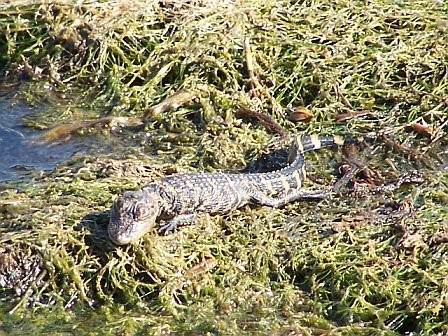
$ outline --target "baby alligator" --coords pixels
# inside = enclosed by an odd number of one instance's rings
[[[165,234],[176,230],[178,226],[192,224],[195,220],[197,213],[224,214],[249,203],[274,207],[280,207],[286,204],[303,198],[314,199],[320,199],[327,195],[327,191],[312,191],[300,188],[305,178],[305,167],[304,152],[330,146],[361,142],[363,139],[349,137],[309,135],[295,137],[290,153],[290,164],[284,168],[272,172],[240,174],[236,173],[197,173],[172,175],[150,184],[140,190],[134,191],[126,191],[112,206],[108,232],[111,240],[115,243],[121,245],[136,241],[155,226],[156,220],[163,220],[159,225],[159,232]]]

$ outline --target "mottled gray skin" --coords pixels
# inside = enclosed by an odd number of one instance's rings
[[[208,173],[179,174],[163,178],[157,182],[153,182],[139,191],[126,191],[113,205],[108,230],[110,238],[114,243],[121,245],[136,241],[156,226],[156,221],[162,220],[159,225],[159,232],[164,233],[175,231],[178,226],[192,224],[195,220],[197,213],[224,214],[249,203],[274,207],[279,207],[302,198],[322,198],[327,195],[327,191],[310,191],[301,188],[305,175],[305,169],[304,152],[334,145],[340,145],[350,142],[358,142],[358,139],[333,136],[306,135],[295,139],[291,149],[292,161],[287,167],[273,172],[242,174]]]

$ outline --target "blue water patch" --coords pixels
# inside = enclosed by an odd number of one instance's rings
[[[0,181],[5,181],[28,176],[33,173],[53,169],[57,163],[69,158],[76,152],[87,149],[88,145],[82,142],[78,139],[72,139],[66,142],[58,144],[49,144],[33,141],[35,137],[43,134],[44,132],[25,127],[20,118],[37,111],[23,103],[13,101],[10,97],[0,97]]]

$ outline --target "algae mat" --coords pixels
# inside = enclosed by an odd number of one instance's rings
[[[116,145],[110,154],[76,155],[49,172],[37,173],[28,180],[13,180],[0,186],[0,262],[1,334],[195,334],[348,335],[442,334],[447,332],[447,225],[448,5],[442,1],[104,1],[22,1],[0,3],[0,69],[3,77],[2,90],[18,90],[15,96],[31,105],[49,106],[22,119],[26,127],[48,131],[38,142],[83,141],[97,135]],[[151,232],[137,243],[117,248],[107,237],[108,211],[114,199],[125,190],[139,188],[159,177],[179,172],[272,168],[282,164],[286,152],[275,148],[278,128],[289,134],[304,133],[378,135],[379,141],[365,151],[322,151],[308,155],[310,187],[338,185],[336,168],[359,167],[360,173],[339,183],[338,192],[319,202],[296,202],[281,209],[246,207],[224,216],[202,216],[196,224],[164,237]],[[242,105],[262,113],[264,118],[247,118],[236,113]],[[418,182],[407,178],[418,175]]]

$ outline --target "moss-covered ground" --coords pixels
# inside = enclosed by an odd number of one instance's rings
[[[40,111],[22,120],[27,126],[51,131],[41,141],[66,141],[70,136],[83,137],[99,136],[117,149],[108,155],[76,155],[50,172],[35,175],[32,179],[11,181],[0,186],[0,334],[49,334],[152,335],[181,334],[204,335],[441,335],[448,332],[448,146],[448,2],[435,0],[309,1],[238,0],[232,1],[46,1],[12,0],[0,3],[0,67],[3,91],[10,90]],[[108,211],[114,199],[124,190],[138,188],[159,177],[177,172],[235,170],[244,168],[267,152],[274,135],[261,122],[238,117],[236,111],[241,104],[269,115],[290,134],[303,133],[344,134],[382,134],[384,140],[355,155],[385,179],[374,179],[380,185],[417,171],[424,182],[406,184],[390,191],[354,192],[343,185],[340,192],[318,202],[297,202],[280,209],[246,206],[227,215],[201,216],[196,224],[164,237],[152,232],[133,245],[114,246],[107,237]],[[336,182],[335,164],[341,160],[341,151],[322,151],[306,155],[310,166],[307,187],[328,187]],[[260,95],[251,92],[244,39],[249,40]],[[288,111],[311,111],[311,121],[299,122]],[[180,93],[179,101],[165,109],[153,109],[167,98]],[[358,187],[366,178],[358,177]]]

